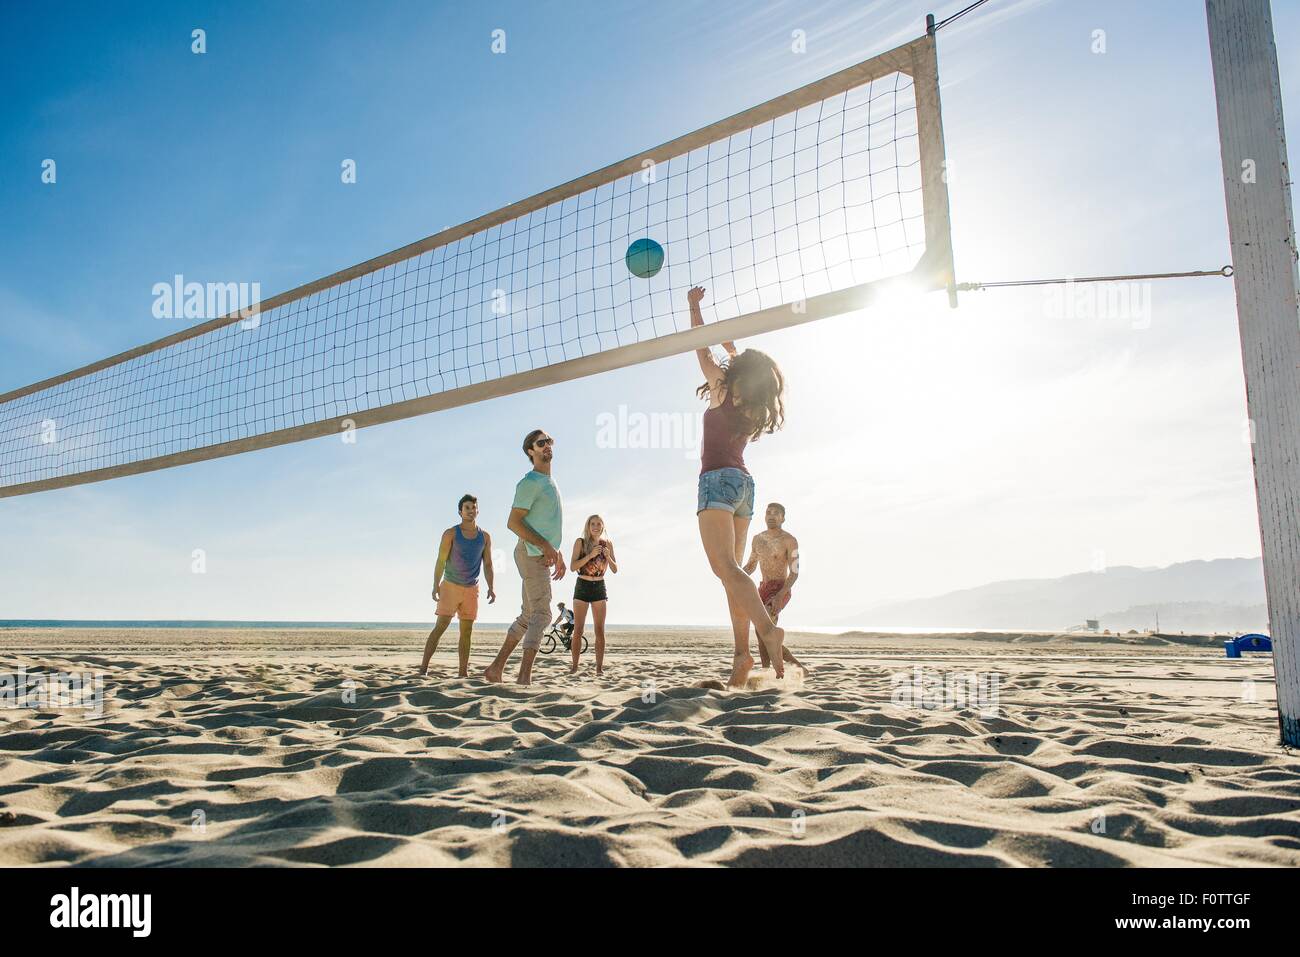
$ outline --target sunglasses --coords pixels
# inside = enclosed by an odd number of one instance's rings
[[[549,437],[539,439],[534,442],[534,447],[542,448],[554,445],[554,439]]]

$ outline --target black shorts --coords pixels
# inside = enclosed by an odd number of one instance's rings
[[[580,578],[576,581],[573,599],[577,601],[591,602],[607,600],[606,585],[604,579],[593,581]]]

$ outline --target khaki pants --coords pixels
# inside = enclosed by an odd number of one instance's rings
[[[522,581],[522,603],[521,614],[510,627],[507,633],[508,638],[517,638],[522,632],[523,636],[522,646],[525,650],[538,648],[544,631],[551,621],[551,601],[552,597],[550,571],[542,556],[532,556],[528,554],[522,538],[514,549],[514,559]]]

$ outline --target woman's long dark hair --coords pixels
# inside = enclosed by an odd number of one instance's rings
[[[739,386],[742,400],[737,403],[751,428],[750,441],[756,440],[764,433],[771,434],[783,427],[784,419],[784,378],[775,361],[764,352],[750,348],[721,363],[722,377],[718,384],[727,394],[729,401],[733,394],[732,386]],[[696,390],[700,398],[709,398],[713,390],[713,384],[707,382]]]

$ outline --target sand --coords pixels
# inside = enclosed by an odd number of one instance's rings
[[[808,676],[757,674],[751,691],[718,691],[692,686],[723,677],[730,644],[722,631],[612,634],[608,676],[568,675],[564,656],[540,657],[532,688],[454,678],[454,635],[447,635],[427,679],[414,674],[424,635],[416,632],[239,632],[78,630],[0,631],[0,672],[91,669],[103,673],[107,701],[102,716],[71,709],[0,709],[0,865],[724,865],[1151,866],[1300,864],[1300,756],[1278,744],[1271,657],[1230,660],[1210,642],[1027,636],[791,635],[791,647],[812,666]],[[485,665],[499,643],[499,629],[477,635],[472,668]],[[925,699],[945,677],[967,700]]]

